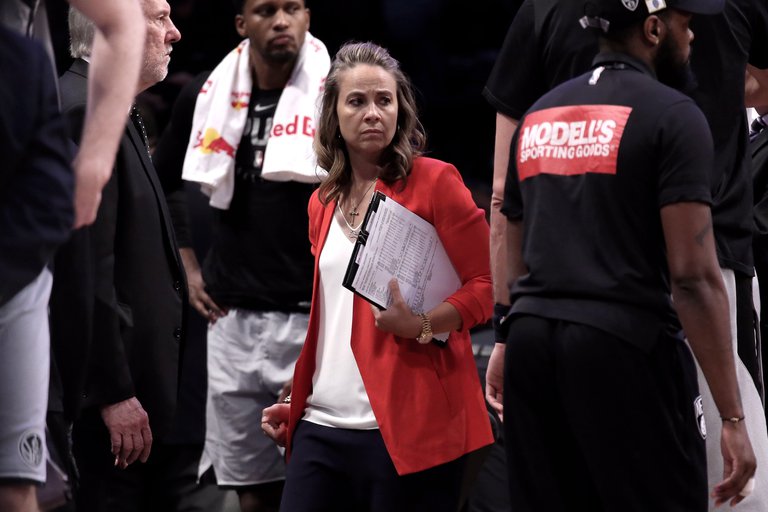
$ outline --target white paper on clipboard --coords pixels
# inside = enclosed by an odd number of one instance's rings
[[[382,308],[388,307],[391,301],[388,284],[393,277],[397,279],[404,299],[414,312],[419,313],[429,311],[442,302],[461,286],[461,282],[444,248],[434,227],[430,223],[380,192],[376,192],[365,218],[344,281],[344,285],[370,302]],[[435,338],[446,341],[449,333],[436,333]]]

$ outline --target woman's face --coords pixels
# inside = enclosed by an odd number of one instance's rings
[[[386,70],[378,66],[362,64],[339,73],[339,97],[336,105],[340,132],[350,154],[368,158],[378,158],[394,137],[397,125],[398,108],[397,95],[397,85],[393,76]]]

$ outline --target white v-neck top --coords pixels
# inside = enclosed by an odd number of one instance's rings
[[[318,296],[320,311],[319,332],[312,394],[307,399],[304,420],[330,427],[365,430],[378,428],[351,346],[352,317],[353,313],[353,293],[341,285],[355,244],[345,234],[337,219],[334,217],[319,259],[319,279]]]

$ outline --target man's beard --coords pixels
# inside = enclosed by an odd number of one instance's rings
[[[277,64],[282,64],[293,61],[297,58],[297,52],[291,49],[271,49],[267,48],[263,53],[263,57],[268,61]]]
[[[140,81],[148,84],[147,87],[154,85],[164,80],[168,74],[168,63],[164,61],[152,61],[145,57],[140,77]]]
[[[655,60],[655,67],[658,80],[662,83],[689,95],[696,88],[697,82],[689,61],[681,62],[675,58],[675,50],[669,37],[663,40],[661,44]]]

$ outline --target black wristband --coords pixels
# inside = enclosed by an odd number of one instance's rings
[[[509,323],[508,319],[511,312],[511,306],[503,304],[497,303],[494,306],[493,320],[492,320],[495,338],[495,343],[506,343],[509,330]]]

